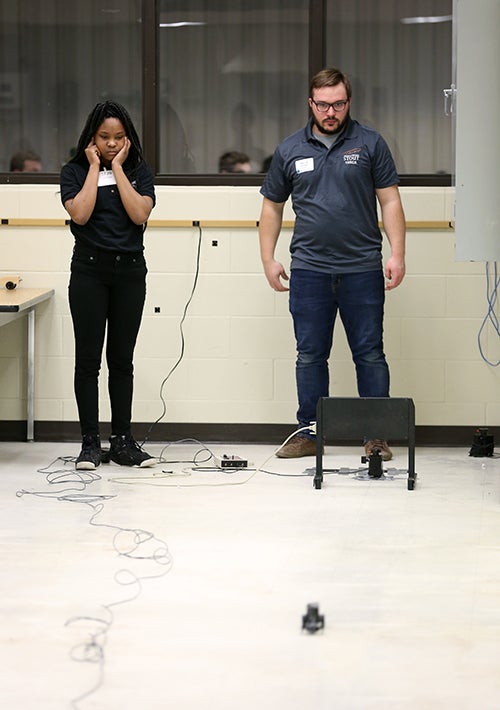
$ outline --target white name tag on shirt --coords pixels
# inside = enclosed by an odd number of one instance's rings
[[[314,170],[314,160],[311,156],[311,158],[306,158],[295,161],[296,173],[302,173]]]
[[[98,187],[110,185],[116,185],[116,180],[112,170],[101,170],[99,173],[98,183]]]

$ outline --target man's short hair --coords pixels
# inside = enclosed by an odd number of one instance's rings
[[[24,151],[20,151],[16,153],[11,157],[10,166],[10,171],[13,172],[17,171],[21,172],[24,170],[25,162],[28,160],[34,161],[41,162],[41,159],[39,155],[33,151],[29,150]]]
[[[243,163],[249,163],[250,159],[248,155],[242,152],[236,151],[229,151],[222,154],[219,159],[219,173],[231,173],[235,172],[235,165]]]
[[[348,99],[351,99],[352,93],[352,87],[349,78],[342,72],[338,69],[332,67],[330,68],[325,68],[312,77],[310,84],[309,97],[313,99],[313,93],[315,89],[327,87],[333,87],[344,83]]]

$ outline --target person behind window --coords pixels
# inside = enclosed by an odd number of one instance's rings
[[[252,172],[252,169],[249,156],[245,153],[237,151],[229,151],[222,154],[219,159],[219,173],[248,173]]]
[[[42,171],[42,164],[40,156],[34,151],[29,150],[25,151],[19,151],[12,156],[10,162],[10,172],[23,172],[36,173]]]
[[[75,337],[75,363],[74,384],[82,437],[82,448],[76,462],[76,469],[92,470],[105,460],[101,447],[98,412],[98,379],[105,336],[111,416],[110,459],[119,465],[147,467],[155,464],[156,460],[140,448],[131,435],[131,415],[133,388],[133,354],[141,321],[145,298],[147,270],[143,252],[143,235],[148,217],[155,203],[155,194],[152,171],[144,160],[138,135],[126,109],[116,102],[107,101],[96,105],[89,115],[78,142],[74,156],[62,167],[60,179],[62,203],[71,217],[70,228],[75,239],[69,287],[69,301]]]
[[[265,274],[271,287],[278,292],[290,291],[289,302],[297,345],[296,375],[299,429],[305,429],[316,420],[317,399],[329,396],[328,362],[332,345],[335,320],[338,312],[344,326],[356,370],[358,392],[361,397],[389,397],[389,372],[383,348],[384,276],[381,253],[382,237],[378,224],[377,201],[380,205],[383,226],[391,248],[391,254],[385,265],[385,289],[393,289],[402,282],[405,272],[405,220],[398,188],[398,178],[392,156],[383,138],[373,129],[364,127],[350,117],[351,85],[348,78],[336,68],[320,70],[311,80],[309,98],[311,116],[307,126],[285,139],[278,147],[262,186],[263,203],[259,224],[261,255]],[[275,249],[281,228],[285,203],[291,195],[296,219],[290,247],[291,259],[290,289],[283,285],[289,278],[282,264],[275,259]],[[316,455],[315,435],[305,431],[295,435],[275,454],[281,458]],[[392,454],[386,440],[364,441],[367,456],[377,449],[383,460],[390,460]]]

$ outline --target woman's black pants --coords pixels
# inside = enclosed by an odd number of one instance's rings
[[[145,299],[147,270],[143,253],[123,253],[98,251],[75,245],[71,266],[71,276],[69,286],[69,302],[75,337],[75,362],[74,385],[82,435],[89,434],[94,435],[99,434],[99,406],[98,383],[104,341],[106,336],[106,358],[108,369],[108,387],[111,409],[111,434],[130,434],[133,388],[133,355],[142,316]]]

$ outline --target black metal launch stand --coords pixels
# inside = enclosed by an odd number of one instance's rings
[[[355,441],[359,443],[365,440],[378,439],[407,442],[408,448],[408,471],[407,490],[414,490],[416,480],[415,463],[415,410],[413,400],[408,398],[356,398],[326,397],[319,400],[317,406],[316,435],[316,466],[313,484],[314,489],[321,489],[324,472],[336,470],[323,468],[323,451],[325,439],[333,443],[337,441]],[[382,465],[380,452],[375,450],[368,460],[369,465],[368,474],[374,478],[380,478],[382,474]]]

